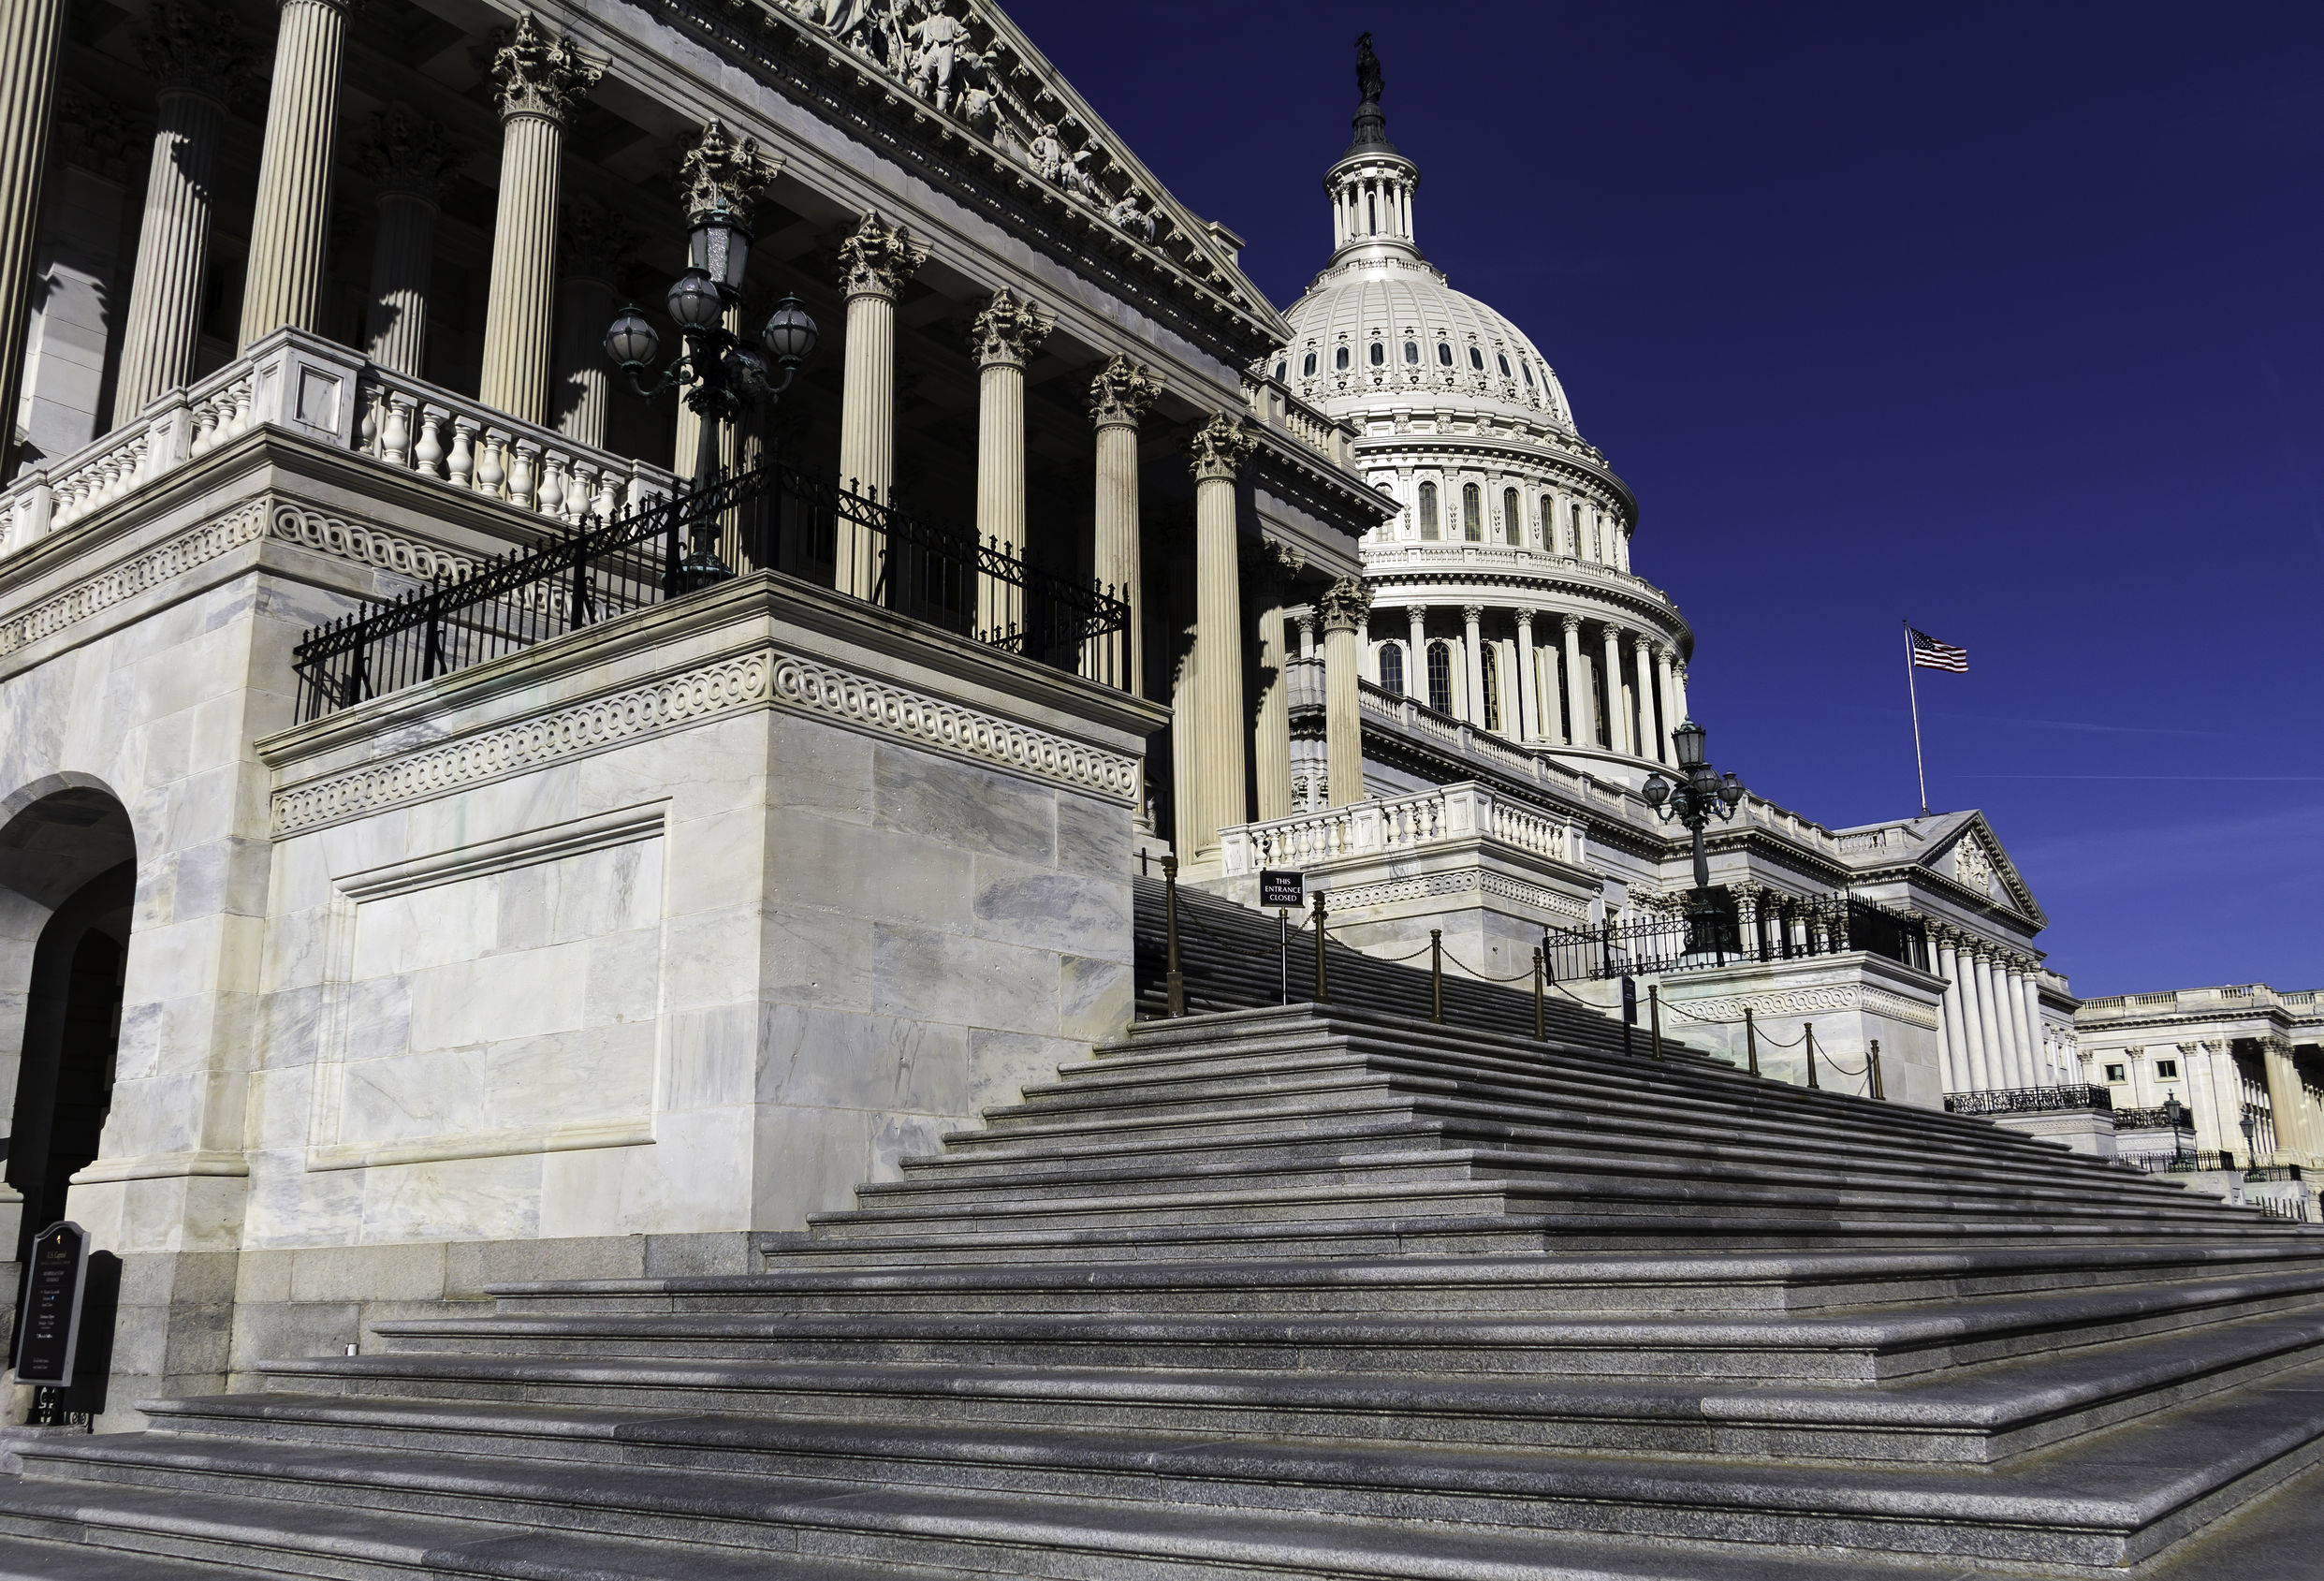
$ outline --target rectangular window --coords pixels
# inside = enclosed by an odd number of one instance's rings
[[[1465,539],[1473,542],[1482,541],[1483,535],[1481,488],[1472,483],[1462,486],[1463,528]]]
[[[1438,540],[1440,536],[1438,490],[1434,483],[1423,482],[1419,491],[1420,536],[1425,540]]]
[[[2158,1079],[2176,1079],[2179,1076],[2178,1062],[2174,1060],[2158,1060],[2156,1064],[2156,1073]]]
[[[2108,1083],[2120,1083],[2126,1081],[2126,1068],[2124,1064],[2112,1063],[2105,1066],[2105,1078]]]

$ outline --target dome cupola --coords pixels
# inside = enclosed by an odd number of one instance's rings
[[[1400,154],[1387,137],[1380,98],[1385,85],[1368,31],[1358,38],[1357,80],[1361,99],[1352,122],[1353,139],[1344,154],[1326,174],[1324,185],[1333,201],[1335,260],[1354,249],[1395,250],[1418,257],[1413,224],[1413,198],[1418,183],[1417,165]]]

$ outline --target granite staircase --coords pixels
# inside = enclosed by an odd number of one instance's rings
[[[1537,1042],[1528,1036],[1466,1031],[1342,1005],[1264,1007],[1146,1023],[798,1233],[764,1237],[760,1272],[740,1276],[501,1286],[492,1315],[378,1325],[373,1354],[275,1362],[243,1394],[149,1403],[150,1431],[30,1442],[20,1480],[0,1479],[0,1577],[191,1581],[201,1576],[667,1578],[694,1581],[1012,1576],[1200,1581],[1255,1575],[1442,1581],[1797,1581],[2017,1574],[2297,1575],[2323,1530],[2308,1496],[2324,1456],[2324,1235],[1961,1118],[1761,1081],[1705,1060],[1623,1058],[1596,1034]]]

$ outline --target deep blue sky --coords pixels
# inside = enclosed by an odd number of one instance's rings
[[[2324,5],[1447,4],[1016,0],[1005,7],[1183,201],[1247,236],[1246,266],[1279,304],[1294,300],[1329,248],[1320,175],[1348,141],[1355,33],[1376,32],[1393,139],[1420,164],[1419,240],[1432,260],[1528,332],[1564,380],[1584,434],[1603,448],[1642,502],[1634,566],[1673,593],[1698,633],[1689,691],[1716,762],[1772,798],[1836,827],[1916,809],[1898,619],[1969,649],[1967,677],[1922,672],[1932,805],[1983,808],[2054,920],[2042,942],[2083,995],[2252,980],[2324,988],[2324,749],[2317,744],[2324,514]]]

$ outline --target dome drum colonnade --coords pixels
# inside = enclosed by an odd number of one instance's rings
[[[329,198],[341,162],[371,178],[378,221],[362,341],[374,364],[417,380],[425,362],[431,235],[446,186],[467,155],[437,127],[391,112],[348,154],[340,139],[350,13],[347,0],[281,0],[260,154],[253,246],[239,317],[240,350],[284,328],[322,332]],[[562,200],[568,128],[609,66],[523,12],[491,40],[488,84],[502,133],[477,402],[529,425],[552,421],[580,447],[605,445],[607,383],[599,339],[611,311],[619,257],[636,245],[618,216]],[[232,18],[175,0],[159,0],[149,29],[159,90],[155,152],[121,344],[114,426],[192,379],[224,110],[217,86],[250,51]],[[1200,653],[1243,648],[1243,492],[1261,440],[1249,416],[1191,389],[1173,403],[1172,428],[1185,427],[1193,498],[1194,652],[1158,683],[1177,697],[1177,821],[1197,833],[1183,856],[1216,853],[1216,828],[1244,823],[1252,734],[1243,721],[1240,666],[1201,664]],[[931,256],[928,241],[867,210],[834,251],[836,283],[845,304],[839,419],[839,477],[884,500],[897,485],[898,303]],[[0,325],[6,379],[21,379],[37,219],[61,71],[62,0],[0,0],[9,66],[0,100]],[[976,370],[974,516],[978,534],[1022,558],[1028,542],[1027,373],[1058,322],[1051,309],[1006,284],[967,304],[969,353]],[[1148,568],[1141,564],[1140,427],[1166,389],[1152,368],[1099,345],[1087,374],[1095,498],[1083,564],[1132,607],[1123,683],[1143,696],[1148,681],[1141,634]],[[741,216],[784,165],[711,121],[684,163],[696,175],[707,162]],[[870,597],[884,571],[868,534],[839,545],[836,588]],[[977,590],[979,634],[1005,633],[1020,617],[1013,586],[993,582]],[[1354,739],[1353,662],[1336,737]],[[582,386],[581,397],[551,416],[551,393],[560,384]],[[694,414],[680,406],[675,443],[686,454]]]

